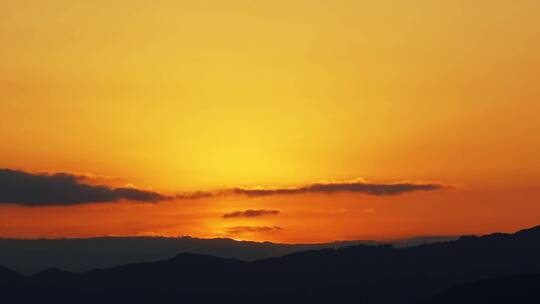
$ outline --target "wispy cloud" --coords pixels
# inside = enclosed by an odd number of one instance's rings
[[[224,214],[223,215],[222,217],[226,219],[233,218],[241,218],[246,217],[250,218],[253,217],[257,217],[269,215],[273,215],[274,216],[279,214],[281,212],[278,210],[267,210],[263,209],[259,210],[247,209],[249,210],[240,211],[236,211]]]
[[[310,184],[298,187],[276,188],[233,188],[223,192],[236,195],[255,196],[290,195],[312,193],[334,193],[338,192],[361,193],[369,195],[382,196],[396,195],[419,191],[433,191],[448,188],[448,186],[438,183],[416,183],[410,182],[388,183],[370,183],[360,179],[355,180],[327,182],[322,182]]]
[[[283,230],[283,228],[278,226],[234,226],[236,227],[231,227],[227,228],[227,233],[230,234],[234,235],[246,233],[251,233],[272,232],[277,232],[281,230]]]

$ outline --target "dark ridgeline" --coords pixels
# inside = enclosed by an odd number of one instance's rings
[[[375,246],[361,245],[344,248],[307,251],[284,256],[251,262],[194,254],[181,254],[172,259],[157,262],[132,264],[111,268],[94,270],[83,273],[71,273],[56,269],[50,269],[29,277],[12,278],[10,283],[1,290],[5,303],[217,303],[225,303],[411,303],[425,300],[454,285],[503,276],[540,272],[540,226],[512,234],[496,234],[480,237],[463,237],[455,241],[397,249],[388,245]]]
[[[97,268],[108,268],[128,264],[163,260],[168,259],[182,252],[195,253],[249,261],[280,256],[301,251],[343,247],[360,244],[377,244],[372,241],[347,241],[317,244],[279,244],[267,242],[261,243],[220,238],[212,239],[202,239],[187,237],[176,238],[158,237],[99,237],[95,238],[69,239],[40,239],[36,240],[14,239],[0,239],[0,265],[28,275],[53,267],[75,272],[82,272]],[[421,241],[428,242],[433,241],[428,239]]]
[[[97,268],[108,268],[131,263],[137,263],[164,260],[183,252],[195,253],[250,261],[286,255],[301,251],[343,247],[362,244],[377,245],[375,241],[364,240],[344,241],[316,244],[280,244],[265,242],[236,241],[231,239],[218,238],[214,239],[201,239],[189,237],[174,238],[162,237],[98,237],[94,238],[68,239],[39,239],[35,240],[13,239],[0,239],[0,261],[1,265],[26,275],[33,274],[51,267],[58,267],[64,270],[75,272],[82,272]],[[422,237],[395,241],[390,244],[399,247],[404,247],[455,239],[457,237],[440,237]]]

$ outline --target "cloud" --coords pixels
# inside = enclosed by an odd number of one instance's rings
[[[278,226],[234,226],[236,227],[231,227],[227,228],[227,233],[230,234],[237,235],[235,234],[251,233],[272,232],[277,232],[281,230],[283,230],[283,228]]]
[[[137,189],[130,187],[122,187],[114,188],[103,185],[96,185],[84,183],[88,176],[83,176],[67,173],[30,173],[22,171],[7,169],[0,169],[0,204],[17,204],[27,206],[75,205],[89,203],[115,202],[123,200],[147,202],[154,202],[171,199],[169,197],[156,192]]]
[[[411,192],[420,191],[431,191],[444,189],[450,187],[437,183],[414,183],[410,182],[392,183],[369,183],[359,179],[348,181],[326,182],[314,183],[299,187],[283,188],[234,188],[227,190],[232,194],[256,197],[278,195],[288,195],[312,193],[326,193],[328,194],[340,192],[360,193],[377,196],[383,196],[398,195]]]
[[[329,194],[343,192],[380,196],[398,195],[418,191],[433,191],[449,188],[448,186],[438,183],[415,183],[411,182],[389,183],[371,183],[360,179],[345,181],[319,182],[297,187],[291,187],[271,188],[267,187],[247,188],[236,187],[218,190],[186,192],[171,195],[167,195],[153,191],[138,189],[130,186],[116,187],[99,184],[103,179],[93,180],[94,175],[61,172],[49,173],[32,173],[9,169],[0,169],[0,204],[16,204],[28,206],[73,205],[91,203],[101,203],[123,201],[156,202],[170,200],[195,200],[219,197],[234,196],[261,197],[279,195],[294,195],[312,193],[318,193]],[[252,217],[266,215],[275,215],[280,212],[276,210],[246,210],[224,215],[223,218],[242,217]]]
[[[187,192],[179,193],[171,197],[174,199],[181,200],[194,200],[207,198],[211,198],[219,196],[223,196],[219,193],[221,192],[205,191],[196,191],[192,192]]]
[[[249,210],[240,211],[236,211],[229,213],[224,214],[222,217],[226,219],[232,218],[251,217],[258,217],[268,215],[277,215],[281,212],[278,210],[265,210],[263,209],[259,210],[247,209]]]

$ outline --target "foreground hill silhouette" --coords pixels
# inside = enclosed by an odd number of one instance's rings
[[[449,304],[460,303],[464,304],[491,303],[522,303],[520,304],[528,303],[535,304],[540,303],[540,294],[539,290],[540,284],[540,274],[530,274],[483,280],[476,282],[462,285],[454,287],[434,297],[430,300],[421,304]]]
[[[5,284],[1,291],[6,303],[97,303],[214,303],[218,301],[226,303],[410,303],[425,300],[453,286],[489,278],[540,272],[540,226],[512,234],[496,234],[480,237],[467,236],[455,241],[399,249],[388,245],[369,246],[361,245],[344,248],[315,250],[296,253],[277,258],[264,259],[251,262],[194,254],[182,253],[171,259],[157,262],[132,264],[104,269],[97,269],[82,273],[73,273],[55,269],[50,269],[28,277],[15,278],[15,282]]]
[[[23,276],[16,272],[6,268],[2,267],[0,267],[0,286],[9,283],[18,281],[23,279]]]

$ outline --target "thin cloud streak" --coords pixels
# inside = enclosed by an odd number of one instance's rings
[[[282,195],[295,195],[313,193],[330,194],[343,192],[350,193],[357,193],[376,196],[392,196],[421,191],[434,191],[446,189],[450,189],[453,187],[440,183],[418,183],[410,182],[388,183],[373,183],[367,182],[361,179],[353,180],[314,183],[298,187],[284,187],[280,188],[276,187],[267,187],[245,188],[237,187],[214,191],[187,193],[177,195],[176,199],[196,199],[227,196],[236,196],[259,197]]]
[[[236,226],[234,227],[229,227],[226,232],[229,234],[235,235],[239,234],[248,233],[252,233],[273,232],[277,232],[283,230],[283,228],[278,226]]]
[[[388,196],[420,191],[430,191],[441,190],[449,187],[441,184],[433,183],[412,183],[408,182],[384,184],[382,183],[369,183],[358,180],[353,181],[336,182],[324,183],[315,183],[300,187],[286,188],[235,188],[228,190],[231,194],[239,195],[254,196],[290,195],[312,193],[325,193],[329,194],[339,192],[361,193],[369,195],[380,196]]]
[[[229,213],[225,214],[221,217],[225,219],[234,218],[245,218],[258,217],[262,216],[271,215],[275,216],[279,214],[281,212],[278,210],[267,210],[263,209],[259,210],[247,209],[249,210],[240,211],[236,211]]]

